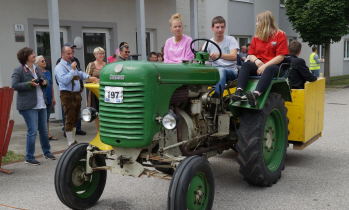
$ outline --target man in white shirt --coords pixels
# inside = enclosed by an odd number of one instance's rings
[[[224,35],[226,26],[226,22],[224,18],[220,16],[212,18],[212,26],[211,28],[214,34],[214,37],[210,39],[215,42],[221,49],[222,53],[221,58],[211,64],[218,68],[220,76],[220,81],[216,84],[215,89],[215,95],[218,96],[223,93],[224,88],[227,81],[236,79],[238,75],[236,62],[237,58],[237,52],[239,48],[238,44],[236,40],[233,36],[228,36]],[[209,43],[207,49],[208,53],[209,53],[212,60],[218,58],[219,54],[219,50],[214,45]]]

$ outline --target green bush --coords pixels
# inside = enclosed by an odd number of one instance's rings
[[[2,163],[4,164],[13,162],[17,161],[21,161],[24,160],[24,155],[20,154],[16,154],[16,153],[12,151],[8,151],[8,152],[5,157],[3,157]]]

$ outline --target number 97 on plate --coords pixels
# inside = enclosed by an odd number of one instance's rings
[[[105,88],[104,101],[108,103],[123,103],[123,87],[116,87],[106,86]]]

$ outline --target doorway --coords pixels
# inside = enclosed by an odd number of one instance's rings
[[[101,47],[105,50],[106,54],[105,61],[108,56],[110,56],[110,33],[108,29],[84,29],[83,32],[84,55],[84,59],[85,67],[91,62],[95,60],[95,58],[93,54],[93,50],[97,47]]]
[[[35,27],[34,30],[34,40],[35,51],[36,55],[40,55],[44,56],[47,63],[47,69],[51,71],[52,70],[51,57],[50,41],[50,37],[49,28],[47,27]],[[65,28],[60,28],[60,44],[62,48],[63,44],[67,42],[67,29]]]

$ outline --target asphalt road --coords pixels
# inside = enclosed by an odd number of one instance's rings
[[[238,172],[238,165],[235,160],[236,154],[231,151],[217,157],[210,159],[215,178],[215,197],[213,209],[219,210],[234,209],[349,209],[349,128],[349,98],[348,89],[333,89],[326,92],[325,127],[323,137],[303,151],[288,150],[285,170],[280,181],[274,186],[267,188],[252,187],[244,182]],[[15,170],[14,175],[5,175],[0,173],[0,209],[13,209],[4,205],[18,208],[43,210],[52,209],[68,209],[57,198],[54,187],[53,180],[56,161],[42,160],[42,165],[34,167],[18,163],[6,166],[6,168]],[[107,184],[101,199],[93,209],[97,210],[129,210],[140,209],[158,210],[166,209],[167,194],[170,181],[161,179],[144,177],[140,178],[125,177],[108,173]]]

